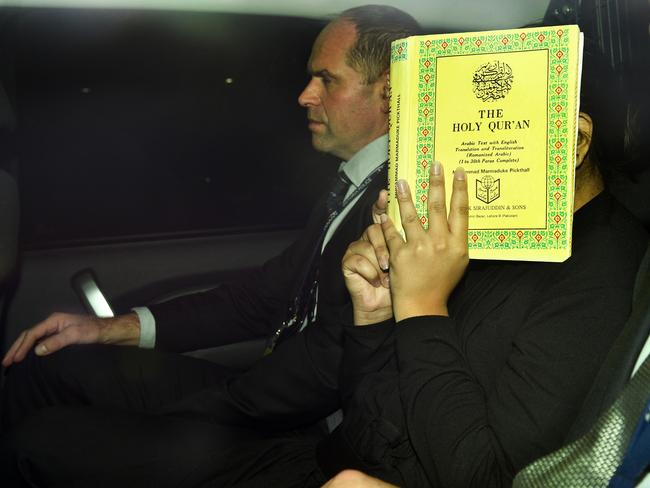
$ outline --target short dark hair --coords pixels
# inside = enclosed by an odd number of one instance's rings
[[[584,35],[580,98],[580,111],[588,114],[593,122],[591,142],[587,154],[591,163],[599,172],[606,187],[621,176],[629,176],[635,169],[625,161],[626,133],[627,126],[625,96],[621,76],[617,74],[604,54],[596,39]],[[542,27],[549,25],[543,22],[527,24],[525,28]]]
[[[334,21],[347,21],[355,26],[357,33],[357,39],[355,45],[351,47],[347,55],[347,63],[363,75],[366,83],[372,83],[390,68],[390,46],[392,41],[421,33],[420,25],[412,16],[397,8],[383,5],[367,5],[349,9],[341,13]]]
[[[592,138],[588,153],[588,157],[599,170],[606,186],[614,175],[626,170],[623,161],[624,157],[625,117],[625,104],[621,81],[596,43],[585,36],[582,69],[582,78],[580,100],[580,111],[589,114],[593,121],[593,129]]]

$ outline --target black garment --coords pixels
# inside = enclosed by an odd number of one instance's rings
[[[280,349],[246,373],[230,378],[220,386],[196,391],[177,403],[164,403],[162,422],[192,422],[253,428],[259,437],[236,444],[212,464],[206,462],[214,486],[314,486],[343,468],[354,467],[404,486],[508,486],[514,473],[531,460],[560,446],[599,365],[629,312],[633,276],[647,244],[647,235],[629,215],[607,195],[597,197],[575,215],[573,256],[565,263],[473,262],[449,302],[450,317],[416,317],[395,325],[389,322],[365,327],[340,326],[349,315],[332,306],[320,311],[319,324],[281,344]],[[72,465],[64,446],[82,435],[74,423],[66,426],[67,437],[48,434],[70,416],[61,407],[32,416],[17,432],[18,453],[40,477]],[[302,432],[289,436],[282,431],[300,429],[343,403],[345,420],[333,434],[322,439]],[[100,447],[102,439],[129,438],[129,431],[108,418],[94,434]],[[109,474],[120,480],[120,452],[99,450],[91,458],[115,459],[115,470]],[[45,438],[47,450],[34,447]]]
[[[575,214],[572,257],[564,263],[544,263],[473,261],[449,301],[450,318],[432,317],[411,318],[395,327],[391,323],[365,327],[337,327],[343,316],[322,317],[320,327],[308,329],[286,345],[286,351],[260,368],[230,381],[229,392],[250,416],[263,423],[287,422],[290,426],[339,396],[345,411],[344,423],[319,446],[319,464],[328,476],[346,467],[355,467],[402,486],[508,486],[517,470],[536,458],[560,446],[605,355],[619,333],[630,310],[634,276],[649,240],[643,226],[607,194],[601,194]],[[224,404],[213,392],[202,392],[188,404],[179,407],[175,414],[218,419]],[[255,403],[261,389],[270,401]]]
[[[344,424],[319,448],[321,467],[351,465],[408,486],[509,486],[515,473],[532,460],[560,446],[601,363],[629,313],[635,273],[647,244],[647,235],[640,225],[609,196],[602,194],[576,213],[572,257],[564,263],[472,262],[449,302],[450,317],[415,317],[396,324],[376,324],[372,338],[357,328],[346,328],[342,390],[347,396]]]
[[[234,282],[202,293],[190,295],[149,307],[156,319],[156,349],[180,352],[236,342],[262,337],[270,337],[286,317],[287,308],[291,300],[298,295],[303,279],[303,269],[310,264],[314,245],[320,235],[326,212],[324,197],[316,206],[301,237],[280,255],[264,264],[262,268]],[[319,270],[319,293],[317,321],[322,312],[328,313],[350,302],[340,270],[341,259],[349,244],[360,237],[367,226],[371,224],[371,209],[381,189],[385,187],[387,179],[387,167],[377,174],[351,210],[339,225],[320,257]]]
[[[245,374],[223,381],[233,373],[196,359],[134,349],[82,347],[65,349],[55,355],[39,358],[32,355],[25,361],[11,368],[3,393],[3,423],[5,430],[32,415],[31,424],[22,427],[19,444],[25,442],[25,449],[36,449],[46,437],[45,451],[30,451],[50,467],[48,453],[68,453],[72,451],[89,456],[84,464],[92,467],[91,460],[101,458],[100,452],[86,448],[84,425],[94,425],[97,416],[105,416],[104,430],[98,427],[92,436],[106,441],[101,443],[105,459],[119,456],[108,447],[120,443],[115,439],[129,439],[130,446],[146,455],[150,443],[145,436],[135,439],[128,427],[138,423],[138,415],[160,414],[165,411],[181,415],[189,409],[188,417],[195,417],[194,408],[215,404],[220,406],[202,418],[211,422],[257,429],[265,437],[267,432],[284,430],[288,426],[304,429],[339,407],[336,385],[337,356],[328,364],[331,386],[317,408],[311,409],[313,398],[308,398],[303,415],[293,415],[302,405],[288,396],[284,402],[273,388],[274,383],[291,382],[290,374],[303,372],[295,368],[287,375],[284,370],[285,358],[276,353]],[[237,283],[151,307],[157,319],[157,348],[182,351],[262,336],[269,336],[285,316],[290,299],[294,297],[300,284],[301,273],[320,234],[324,213],[324,199],[313,213],[300,239],[279,256],[265,264],[263,268]],[[386,179],[386,169],[377,175],[339,226],[320,258],[320,296],[317,320],[324,316],[338,315],[339,308],[349,301],[340,271],[340,260],[349,243],[358,238],[371,221],[370,209]],[[164,460],[158,455],[141,461],[151,474],[157,472],[157,465],[178,466],[181,475],[188,465],[179,453],[170,449],[168,457]],[[125,468],[130,463],[124,462],[113,473],[128,481],[133,472]],[[80,425],[71,425],[57,436],[56,427],[69,424],[70,416],[79,415]],[[65,472],[67,462],[75,463],[73,458],[68,457],[58,465],[62,470],[49,475],[55,480]],[[79,410],[69,415],[66,406],[93,406],[102,412]],[[127,414],[117,412],[115,421],[111,420],[113,412],[126,410],[137,414],[129,422]],[[218,429],[226,440],[236,437],[227,435],[226,427]],[[180,452],[195,453],[201,450],[180,447]],[[37,410],[53,406],[58,408],[36,415]],[[165,476],[165,480],[173,487],[177,478]],[[194,445],[190,435],[184,438],[184,445]],[[322,376],[313,391],[322,391]],[[61,423],[49,422],[56,415],[61,415]],[[44,428],[29,429],[43,421]],[[299,347],[303,354],[313,354]],[[201,446],[203,437],[195,440]],[[266,422],[270,415],[275,422]],[[72,473],[76,467],[68,464]],[[269,374],[276,380],[267,380]]]
[[[288,305],[297,294],[301,285],[304,266],[310,264],[315,241],[319,239],[326,216],[325,202],[328,195],[324,195],[313,211],[305,229],[298,240],[277,257],[270,260],[260,269],[238,280],[205,292],[186,296],[150,307],[156,318],[156,350],[180,352],[262,337],[270,337],[286,317]],[[377,174],[362,195],[342,221],[320,256],[318,322],[322,316],[336,315],[338,321],[340,310],[344,310],[349,299],[340,270],[340,262],[349,243],[357,239],[371,222],[371,208],[380,190],[386,185],[387,168]],[[262,384],[268,384],[269,389],[249,388],[249,384],[256,385],[260,376],[265,378],[270,369],[282,370],[284,361],[277,361],[277,354],[274,362],[277,366],[255,368],[237,380],[238,388],[232,386],[232,407],[224,409],[221,419],[227,423],[242,423],[242,410],[245,423],[249,424],[246,414],[255,414],[258,408],[249,409],[247,405],[271,405],[273,381],[261,380]],[[59,401],[33,401],[29,394],[22,398],[25,387],[13,388],[12,384],[30,384],[36,389],[41,387],[32,378],[28,368],[12,367],[13,375],[20,375],[23,379],[8,382],[4,392],[3,425],[11,425],[20,421],[21,417],[43,406],[61,404]],[[321,407],[309,415],[309,421],[313,422],[339,408],[334,385],[329,398],[324,399]],[[92,358],[85,357],[90,363],[79,362],[79,368],[92,368]],[[89,398],[81,404],[97,404]],[[296,424],[303,425],[302,419],[296,418]],[[335,385],[335,373],[330,380]],[[101,399],[98,405],[106,405]],[[59,367],[54,363],[49,368]],[[223,380],[224,375],[219,375],[219,380]]]
[[[639,269],[635,286],[634,309],[627,322],[622,333],[618,337],[602,364],[590,391],[584,401],[580,412],[565,440],[565,444],[569,444],[586,434],[602,414],[617,400],[624,388],[628,384],[637,361],[650,334],[650,298],[650,248],[649,248]]]
[[[290,473],[299,487],[310,479],[313,486],[319,486],[326,480],[317,468],[314,453],[315,445],[324,434],[318,429],[302,429],[291,432],[273,433],[259,429],[241,428],[193,419],[155,414],[160,407],[207,388],[218,390],[222,388],[224,372],[221,367],[209,362],[174,354],[98,345],[71,347],[43,359],[30,354],[8,380],[28,380],[12,385],[12,390],[25,401],[23,407],[32,408],[34,404],[57,406],[40,409],[28,416],[3,442],[4,451],[0,447],[0,479],[4,487],[23,486],[21,480],[28,480],[36,486],[83,487],[155,487],[240,486],[255,475],[268,474],[266,467],[277,462],[279,466],[297,464]],[[265,486],[292,486],[287,473],[282,473],[282,482]],[[254,451],[248,448],[254,440]]]

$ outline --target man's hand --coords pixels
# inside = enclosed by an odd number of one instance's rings
[[[453,187],[449,215],[447,215],[443,169],[441,163],[434,163],[429,178],[428,207],[429,223],[428,231],[423,228],[417,215],[407,183],[401,179],[397,185],[397,196],[402,224],[406,237],[406,242],[386,215],[381,216],[382,228],[390,255],[390,279],[394,313],[397,321],[410,317],[424,315],[448,315],[447,302],[449,296],[463,275],[469,261],[467,241],[468,219],[468,198],[465,172],[460,167],[454,174]]]
[[[367,325],[377,323],[391,318],[393,314],[389,285],[388,262],[388,253],[384,239],[383,232],[379,224],[372,224],[364,233],[361,239],[350,244],[342,260],[342,270],[347,289],[350,294],[353,307],[355,325]]]
[[[344,470],[331,479],[324,485],[320,488],[397,488],[396,486],[367,475],[359,471],[353,470]]]
[[[381,216],[387,214],[388,191],[384,189],[379,192],[378,198],[373,205],[372,210],[372,216],[374,224],[379,224],[383,221]]]
[[[389,286],[389,254],[380,224],[382,216],[386,214],[387,198],[387,190],[381,190],[372,208],[372,217],[374,224],[368,227],[360,239],[349,246],[342,260],[342,269],[346,284],[353,303],[355,325],[368,325],[392,318],[392,307]]]
[[[132,313],[113,318],[100,318],[88,316],[59,313],[54,313],[44,321],[21,333],[4,357],[2,365],[6,367],[23,360],[30,350],[36,345],[35,353],[40,356],[50,354],[72,344],[90,344],[95,343],[125,345],[138,345],[140,333],[140,326],[137,314]]]

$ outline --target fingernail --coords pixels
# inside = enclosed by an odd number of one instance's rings
[[[387,222],[388,218],[389,217],[385,214],[381,214],[379,217],[382,224],[386,222]]]
[[[442,166],[440,162],[436,161],[433,165],[431,170],[433,175],[436,176],[440,176],[442,172]]]
[[[464,169],[461,167],[460,167],[456,169],[454,173],[454,178],[459,181],[462,181],[466,179],[466,175]]]
[[[400,196],[405,196],[407,191],[407,184],[405,180],[401,179],[399,180],[398,180],[396,185],[397,187],[397,191]]]
[[[36,349],[36,351],[35,351],[38,356],[47,354],[48,350],[45,344],[40,344]]]
[[[379,259],[379,263],[380,267],[383,271],[387,271],[389,267],[388,259],[384,256],[381,256]]]
[[[389,288],[390,283],[390,279],[388,274],[387,274],[382,278],[382,282],[384,286],[384,287]]]

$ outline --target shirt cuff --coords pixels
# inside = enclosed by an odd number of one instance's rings
[[[137,314],[140,324],[140,334],[138,347],[148,349],[152,349],[155,347],[156,333],[156,326],[155,319],[148,307],[135,307],[130,309]]]

